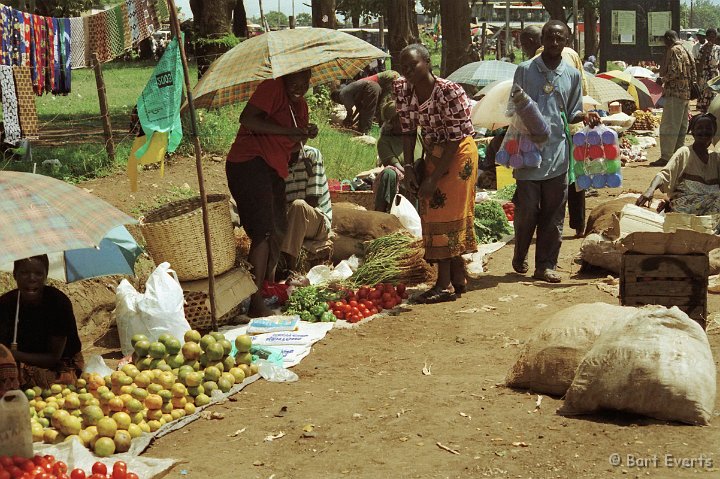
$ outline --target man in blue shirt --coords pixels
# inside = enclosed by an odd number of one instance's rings
[[[569,66],[562,58],[562,52],[569,37],[569,31],[565,23],[552,19],[542,27],[542,42],[544,49],[540,56],[521,64],[515,72],[514,83],[524,90],[537,104],[539,109],[550,125],[550,136],[541,149],[542,161],[539,168],[515,169],[514,174],[517,181],[517,188],[514,200],[516,210],[514,222],[516,238],[512,267],[517,272],[523,274],[528,271],[527,254],[533,237],[537,229],[534,278],[553,283],[561,282],[561,276],[555,271],[560,250],[567,198],[568,170],[571,152],[566,124],[584,121],[594,126],[600,122],[596,113],[583,114],[581,76],[578,70]]]

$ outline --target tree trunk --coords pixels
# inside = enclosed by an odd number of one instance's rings
[[[598,20],[597,9],[593,7],[586,7],[584,10],[584,55],[587,56],[592,55],[596,56],[598,49],[598,38],[596,26]]]
[[[336,19],[335,14],[336,4],[335,0],[312,0],[311,4],[312,8],[312,26],[315,27],[335,29],[336,27]]]
[[[360,26],[360,16],[358,15],[353,15],[351,16],[352,26],[354,28],[359,28]]]
[[[565,22],[566,22],[566,18],[562,0],[540,0],[546,10],[549,14],[551,19],[559,20]]]
[[[406,46],[418,41],[418,37],[413,34],[412,30],[409,5],[408,0],[388,0],[386,4],[386,10],[385,19],[387,24],[388,34],[388,47],[390,52],[392,65],[393,70],[400,70],[399,56],[402,49]],[[415,15],[414,8],[411,15]]]
[[[410,24],[412,36],[419,41],[420,37],[419,30],[417,20],[417,15],[415,7],[416,1],[414,0],[408,0],[408,5]]]
[[[233,32],[235,36],[248,38],[247,23],[247,18],[243,0],[236,0],[236,1],[233,13]]]
[[[233,33],[233,12],[237,7],[237,3],[242,4],[242,0],[215,0],[211,1],[195,0],[190,0],[190,5],[193,15],[198,39],[196,51],[198,67],[198,78],[202,77],[213,61],[229,49],[226,45],[205,42],[201,40],[211,40],[223,37]]]
[[[465,0],[445,0],[440,3],[440,12],[443,37],[442,44],[442,57],[441,76],[445,77],[456,70],[460,67],[472,61],[470,53],[470,48],[471,38],[469,26],[470,16],[470,10],[469,3]]]

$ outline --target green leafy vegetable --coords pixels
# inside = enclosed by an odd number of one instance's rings
[[[505,186],[501,188],[496,192],[495,197],[496,199],[501,200],[511,201],[515,193],[516,189],[516,184],[512,183]]]
[[[490,200],[475,205],[474,214],[474,226],[477,244],[485,244],[497,241],[513,231],[508,221],[504,211],[500,203],[496,201]]]

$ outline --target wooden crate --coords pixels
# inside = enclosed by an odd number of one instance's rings
[[[330,192],[331,202],[336,203],[347,202],[356,204],[365,208],[370,211],[374,211],[375,201],[375,196],[373,191],[335,191],[331,190]]]
[[[707,293],[709,269],[709,257],[704,254],[676,255],[651,255],[626,253],[622,256],[620,280],[620,300],[622,305],[635,306],[654,304],[670,307],[676,305],[704,328],[707,315]]]

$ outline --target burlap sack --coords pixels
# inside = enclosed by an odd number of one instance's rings
[[[332,228],[339,236],[345,236],[359,240],[372,240],[404,229],[403,228],[398,218],[393,215],[381,212],[361,209],[351,203],[333,203],[333,215]]]
[[[519,358],[506,376],[506,386],[532,390],[536,392],[562,396],[573,381],[575,370],[600,334],[609,327],[622,323],[635,314],[637,308],[599,303],[579,304],[559,311],[538,326],[527,340]]]
[[[580,364],[559,413],[564,414],[584,414],[604,410],[617,410],[696,425],[708,425],[713,413],[716,394],[716,369],[706,334],[700,326],[677,307],[669,309],[658,306],[645,306],[632,317],[603,332]]]

